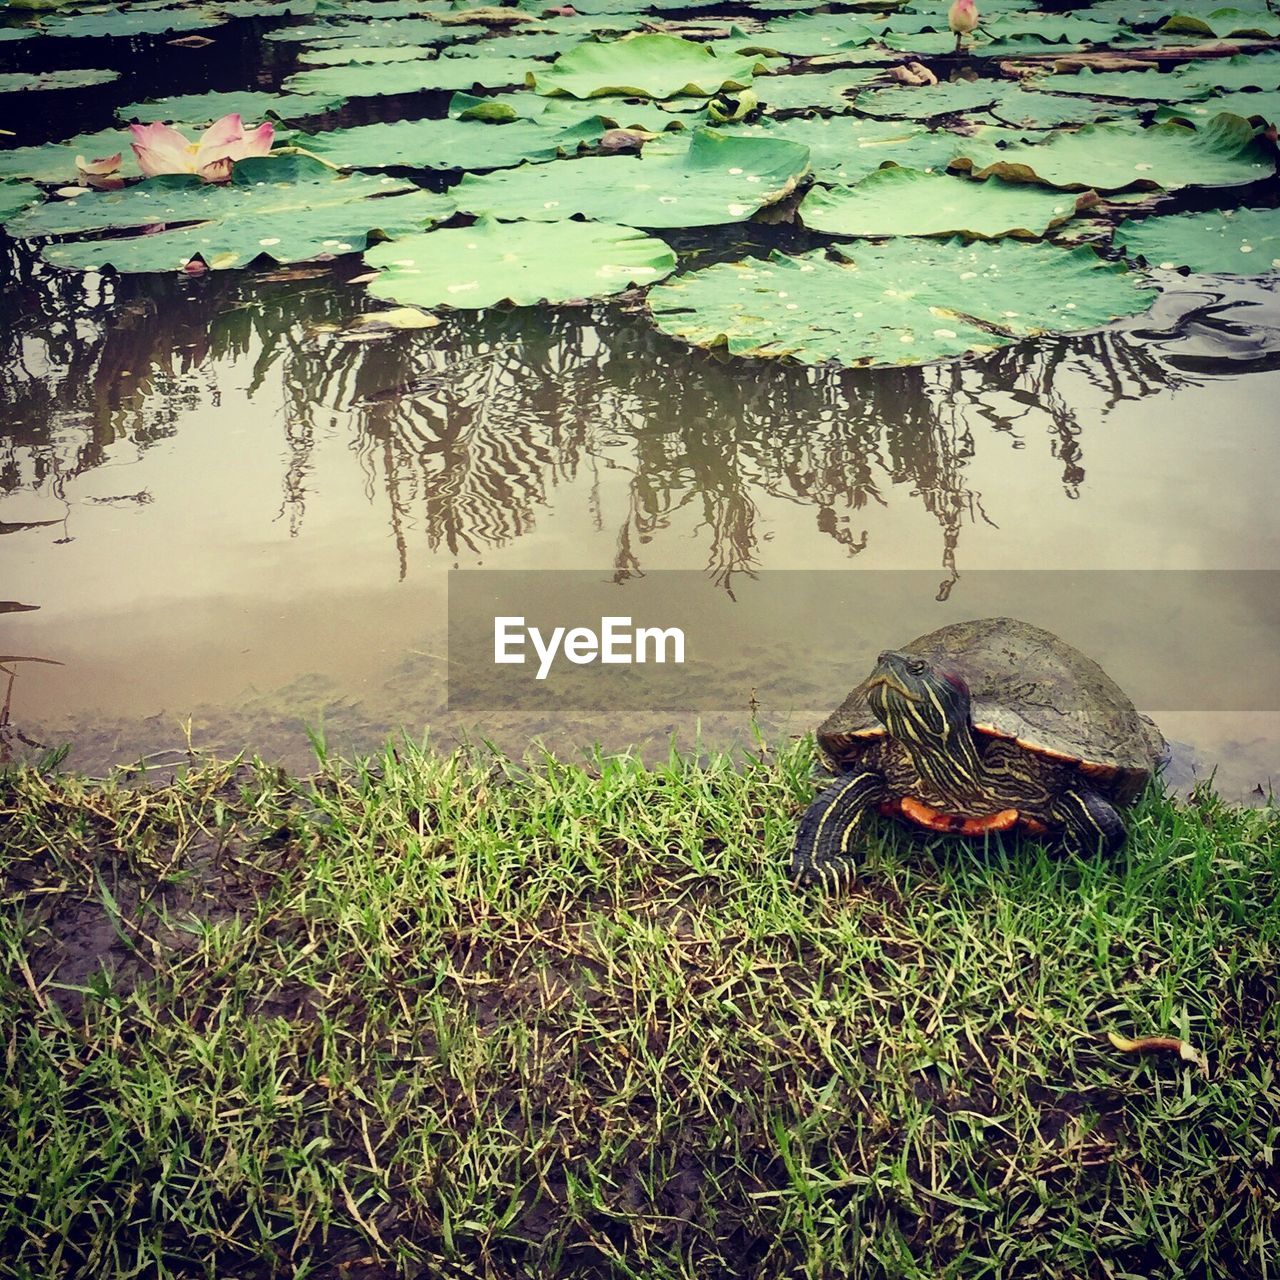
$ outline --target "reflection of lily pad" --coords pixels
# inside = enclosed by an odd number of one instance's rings
[[[239,114],[245,122],[258,122],[270,117],[289,121],[323,113],[341,102],[341,98],[315,95],[292,95],[253,91],[233,91],[173,96],[153,101],[136,103],[118,109],[117,116],[120,120],[147,123],[162,121],[195,127],[206,126],[228,114]]]
[[[752,56],[719,57],[704,46],[675,36],[653,34],[628,37],[608,42],[583,43],[565,53],[548,68],[534,68],[532,86],[540,94],[569,96],[581,99],[614,94],[662,99],[684,94],[708,96],[726,88],[742,88],[750,85],[757,69],[764,69],[766,64]]]
[[[116,192],[87,194],[76,199],[43,204],[5,223],[7,232],[17,237],[80,236],[100,232],[136,231],[140,234],[108,239],[82,239],[46,246],[43,256],[57,265],[93,270],[109,263],[122,273],[178,270],[197,254],[212,269],[243,266],[264,255],[282,263],[364,250],[374,230],[395,237],[451,215],[455,207],[449,199],[388,178],[361,174],[340,178],[320,162],[298,157],[269,157],[238,162],[228,185],[209,185],[190,178],[155,178]],[[157,224],[169,229],[152,233]]]
[[[731,354],[791,359],[810,364],[918,364],[1011,344],[1025,336],[1093,328],[1148,307],[1151,294],[1119,265],[1107,263],[1089,248],[1064,250],[1045,243],[893,240],[839,251],[844,261],[832,261],[821,250],[794,258],[775,253],[769,260],[723,263],[678,277],[651,290],[647,303],[660,330],[703,348],[725,347]]]
[[[499,222],[483,218],[472,226],[414,235],[367,252],[366,262],[384,271],[369,287],[371,294],[422,307],[447,306],[476,309],[507,301],[521,305],[605,296],[661,279],[675,269],[676,257],[665,243],[631,228],[592,222]]]
[[[1000,98],[1001,86],[997,81],[969,81],[920,86],[897,86],[859,94],[857,105],[858,112],[874,116],[922,120],[948,114],[988,107]]]
[[[702,226],[744,221],[764,206],[785,197],[808,169],[808,148],[787,141],[742,138],[698,128],[687,142],[649,143],[642,156],[591,157],[517,168],[478,177],[468,176],[450,191],[460,209],[507,219],[561,220],[577,213],[598,220],[643,227]]]
[[[1181,266],[1200,272],[1249,275],[1260,274],[1280,268],[1280,217],[1275,209],[1241,209],[1149,217],[1140,221],[1123,223],[1114,236],[1116,244],[1132,255],[1139,255],[1152,265],[1167,268]]]
[[[587,120],[562,131],[520,120],[505,124],[487,124],[447,119],[382,123],[331,131],[299,143],[309,150],[341,168],[375,169],[399,166],[418,168],[488,170],[505,168],[527,161],[547,161],[576,153],[581,145],[597,141],[606,128],[600,120]]]
[[[430,60],[417,60],[388,66],[359,64],[319,68],[294,74],[284,81],[283,88],[290,93],[332,95],[347,98],[373,97],[415,93],[435,89],[467,89],[477,86],[498,88],[523,83],[527,72],[539,64],[522,59],[493,56],[464,58],[441,57]]]
[[[877,171],[852,187],[814,188],[800,205],[799,214],[806,227],[829,234],[860,237],[964,235],[991,239],[1009,235],[1037,237],[1074,215],[1076,202],[1072,196],[994,179],[981,183],[943,174],[928,174],[911,169],[892,166]]]
[[[1145,128],[1118,124],[1088,125],[1076,132],[1054,134],[1046,142],[1018,143],[1001,148],[976,137],[965,143],[960,153],[980,176],[994,175],[1019,180],[1032,180],[1059,187],[1116,191],[1135,185],[1173,189],[1185,186],[1231,186],[1269,177],[1274,171],[1274,159],[1247,121],[1224,113],[1196,128],[1173,121]]]
[[[0,73],[0,94],[21,91],[53,91],[84,88],[112,82],[119,77],[119,72],[112,70],[87,69],[54,71],[37,74],[16,73]]]

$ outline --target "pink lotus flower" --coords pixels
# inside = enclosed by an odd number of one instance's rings
[[[949,11],[948,20],[950,29],[956,36],[956,50],[959,51],[963,37],[972,33],[979,24],[979,15],[974,0],[955,0]]]
[[[143,174],[148,177],[167,174],[194,173],[207,182],[225,182],[229,180],[234,162],[245,158],[268,155],[274,136],[274,125],[268,121],[246,133],[239,114],[229,114],[211,125],[194,144],[180,132],[165,123],[130,126],[134,139],[132,146]]]

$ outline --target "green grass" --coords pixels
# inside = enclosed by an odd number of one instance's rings
[[[1226,808],[1206,791],[1181,804],[1153,794],[1133,814],[1129,845],[1114,859],[1066,860],[1028,843],[972,845],[879,832],[847,893],[795,892],[784,875],[797,812],[811,794],[807,746],[778,757],[512,763],[399,746],[366,763],[327,761],[306,781],[258,764],[201,762],[169,787],[15,772],[0,781],[0,1276],[18,1277],[488,1276],[747,1277],[1275,1276],[1280,1222],[1277,812]],[[1105,1031],[1183,1036],[1208,1055],[1209,1077],[1172,1054],[1126,1057],[1107,1044]]]

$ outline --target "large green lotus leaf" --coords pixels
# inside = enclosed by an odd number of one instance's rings
[[[456,207],[450,199],[386,177],[361,174],[341,178],[319,162],[299,157],[271,157],[239,162],[228,185],[210,185],[191,178],[155,178],[115,192],[87,194],[77,199],[46,203],[8,221],[5,229],[15,237],[78,236],[104,232],[142,232],[109,239],[84,239],[46,246],[44,256],[53,264],[91,270],[110,264],[123,273],[179,270],[196,254],[212,269],[244,266],[263,254],[281,263],[364,250],[375,231],[394,237],[449,217]]]
[[[385,46],[362,46],[343,42],[327,44],[304,50],[299,54],[299,61],[308,66],[339,66],[355,64],[383,64],[432,59],[435,55],[435,48],[425,45]]]
[[[871,116],[920,120],[987,107],[999,99],[1003,87],[997,80],[963,81],[921,86],[896,86],[860,94],[857,101],[857,111]]]
[[[1187,73],[1189,79],[1196,75],[1211,90],[1222,93],[1247,89],[1274,90],[1280,87],[1280,54],[1268,53],[1254,56],[1238,56],[1225,60],[1216,60],[1210,65],[1201,68],[1197,74],[1189,69]]]
[[[350,44],[365,47],[397,47],[403,45],[448,45],[458,40],[484,34],[484,29],[478,26],[446,26],[426,18],[402,18],[383,21],[316,23],[283,28],[267,33],[266,38],[271,40],[321,45]]]
[[[1012,235],[1035,239],[1071,217],[1076,211],[1076,198],[1021,184],[1006,184],[995,178],[980,183],[957,177],[892,166],[877,171],[853,186],[830,189],[814,187],[800,205],[799,214],[805,226],[831,235],[861,237],[917,236],[930,237],[964,234],[968,238],[994,239]]]
[[[1280,212],[1273,208],[1245,209],[1157,216],[1122,224],[1115,233],[1115,243],[1131,255],[1140,255],[1146,262],[1163,268],[1186,267],[1198,272],[1256,275],[1280,268]]]
[[[688,142],[650,143],[641,156],[592,157],[531,166],[475,177],[469,175],[449,192],[462,210],[504,219],[563,220],[577,213],[597,220],[641,227],[690,227],[747,221],[757,210],[788,195],[808,170],[808,149],[795,143],[767,138],[745,138],[701,128],[693,131]]]
[[[568,128],[601,118],[611,128],[635,128],[654,133],[683,127],[681,122],[651,100],[634,101],[616,97],[606,97],[584,100],[565,98],[547,98],[526,91],[513,93],[478,96],[456,92],[450,100],[449,115],[455,118],[499,123],[517,120],[535,120],[548,128]]]
[[[207,29],[224,23],[227,19],[213,8],[190,7],[153,10],[133,8],[127,10],[111,9],[105,12],[85,13],[43,19],[42,34],[48,37],[78,38],[131,37]]]
[[[1068,125],[1084,124],[1101,119],[1136,118],[1136,107],[1131,103],[1120,101],[1101,102],[1096,100],[1031,91],[1011,84],[1004,87],[999,100],[986,110],[992,118],[1010,126],[1027,129],[1045,129]]]
[[[821,249],[796,258],[775,253],[770,259],[720,264],[674,278],[650,291],[647,303],[660,330],[697,346],[727,348],[730,354],[791,359],[810,364],[877,365],[920,364],[1007,345],[1029,335],[1089,329],[1146,309],[1153,291],[1088,248],[1065,250],[1045,243],[1016,241],[978,242],[898,240],[840,250],[841,261],[832,261]]]
[[[1051,14],[1033,11],[1009,13],[986,18],[987,5],[983,3],[983,29],[996,42],[1008,41],[1015,46],[1021,41],[1035,41],[1045,45],[1080,44],[1108,45],[1115,42],[1121,30],[1116,23],[1102,21],[1090,16],[1087,9],[1078,14]]]
[[[1090,125],[1072,133],[1056,133],[1043,143],[1015,143],[1002,149],[977,136],[965,143],[961,153],[967,164],[982,177],[993,175],[1040,182],[1056,187],[1117,191],[1136,185],[1174,189],[1186,186],[1232,186],[1266,178],[1274,172],[1274,157],[1245,119],[1223,114],[1196,128],[1173,121],[1145,128],[1119,124]]]
[[[450,52],[456,56],[468,56],[474,53],[500,53],[512,56],[535,58],[554,57],[583,42],[585,35],[556,31],[528,31],[518,28],[510,33],[477,42],[457,45]]]
[[[53,71],[36,74],[18,73],[0,73],[0,94],[22,91],[52,91],[84,88],[108,83],[117,79],[120,73],[114,70],[85,69]]]
[[[76,156],[82,156],[88,159],[104,158],[118,153],[122,155],[121,176],[137,176],[139,171],[129,144],[130,136],[126,130],[117,127],[75,137],[65,141],[0,151],[0,179],[18,178],[53,184],[75,182],[77,178]]]
[[[279,0],[275,3],[268,3],[261,0],[218,0],[218,11],[232,18],[262,18],[289,15],[309,15],[316,10],[316,0]]]
[[[764,108],[770,112],[802,110],[848,112],[855,106],[851,96],[881,75],[877,69],[863,67],[816,73],[775,74],[754,81],[753,89]]]
[[[881,37],[881,43],[888,49],[902,53],[908,53],[926,57],[943,57],[952,55],[955,45],[955,37],[948,31],[924,31],[916,33],[890,31]],[[965,50],[970,55],[983,55],[993,42],[980,29],[965,39]]]
[[[508,124],[488,124],[449,119],[401,121],[331,131],[302,142],[306,149],[343,169],[376,169],[392,167],[481,170],[503,169],[526,161],[543,162],[578,153],[580,146],[599,140],[606,127],[597,117],[561,131],[528,121],[518,120]]]
[[[203,127],[229,114],[239,114],[245,122],[258,122],[270,117],[290,121],[324,113],[341,102],[342,98],[313,95],[293,95],[254,91],[233,91],[173,96],[149,102],[135,103],[117,110],[117,119],[147,123],[158,121],[177,122],[193,127]],[[128,135],[122,135],[122,142],[128,142]]]
[[[362,98],[414,93],[434,89],[467,89],[474,86],[499,87],[523,83],[529,70],[539,64],[522,59],[496,56],[467,58],[441,57],[428,61],[418,60],[392,65],[354,65],[323,68],[297,73],[285,80],[283,87],[289,92],[337,95],[347,98]]]
[[[508,301],[521,305],[605,296],[661,279],[675,269],[676,256],[664,242],[628,227],[592,222],[499,222],[483,218],[468,228],[433,231],[376,247],[365,254],[367,263],[383,271],[369,286],[370,293],[402,303],[431,308],[442,306],[477,309]]]
[[[1165,73],[1155,70],[1149,71],[1095,72],[1086,68],[1071,74],[1058,74],[1025,81],[1025,88],[1060,95],[1083,95],[1118,99],[1135,102],[1177,102],[1207,97],[1210,91],[1208,86],[1178,72]]]
[[[684,94],[709,96],[725,88],[742,88],[750,85],[758,69],[764,69],[764,64],[754,56],[718,57],[702,45],[675,36],[651,34],[625,37],[615,41],[582,43],[561,56],[550,68],[534,68],[531,86],[540,94],[569,96],[581,99],[609,95],[635,96],[662,99]]]
[[[861,17],[851,14],[817,13],[770,22],[751,37],[755,41],[779,52],[805,58],[840,53],[870,44],[877,34],[865,25]]]
[[[1273,38],[1280,34],[1280,20],[1277,15],[1262,8],[1223,6],[1210,7],[1177,3],[1171,7],[1175,10],[1159,27],[1160,32],[1203,36]]]
[[[1155,119],[1159,122],[1172,119],[1185,120],[1196,123],[1225,112],[1248,119],[1259,118],[1273,126],[1280,124],[1280,92],[1241,91],[1222,95],[1200,103],[1190,103],[1174,107],[1165,106],[1156,110]]]
[[[806,146],[810,154],[810,166],[817,183],[854,184],[888,164],[921,169],[945,168],[958,153],[962,137],[943,130],[927,130],[912,122],[874,120],[855,116],[839,116],[823,118],[796,118],[759,124],[731,126],[734,136],[779,138]]]
[[[6,220],[40,199],[41,191],[35,184],[0,181],[0,221]]]

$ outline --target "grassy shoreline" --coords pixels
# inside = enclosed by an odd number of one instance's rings
[[[1280,1234],[1280,822],[1274,809],[1231,809],[1205,790],[1183,804],[1152,793],[1133,814],[1129,845],[1114,859],[1066,860],[1023,842],[972,846],[879,829],[852,888],[836,897],[791,888],[784,872],[797,812],[811,793],[808,744],[768,757],[508,761],[397,744],[368,762],[323,759],[315,776],[298,780],[260,763],[201,761],[168,786],[15,771],[0,779],[0,1276],[645,1276],[991,1276],[1274,1275]],[[1208,1077],[1173,1055],[1121,1056],[1107,1033],[1181,1035],[1207,1054]]]

